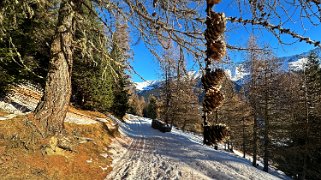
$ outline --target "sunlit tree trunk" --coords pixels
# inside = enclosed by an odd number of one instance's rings
[[[243,130],[242,135],[243,135],[242,142],[243,157],[244,159],[246,155],[245,142],[245,124],[244,123],[245,119],[243,116],[242,121],[242,132]]]
[[[254,112],[254,116],[253,120],[254,118],[253,131],[253,156],[252,165],[256,167],[257,165],[257,118],[255,110],[256,111],[255,109]]]
[[[72,53],[73,27],[74,12],[73,10],[74,2],[70,0],[62,0],[60,7],[57,27],[56,32],[51,45],[51,57],[49,67],[49,71],[47,77],[44,94],[41,100],[35,110],[35,118],[40,126],[39,128],[46,134],[58,134],[62,132],[64,128],[63,124],[67,111],[68,106],[70,101],[71,93],[71,82],[72,60],[73,60]]]
[[[258,61],[261,54],[263,52],[251,50],[249,52],[249,67],[250,71],[251,79],[249,86],[249,95],[250,103],[253,108],[253,147],[252,152],[253,150],[252,159],[252,165],[257,168],[257,162],[258,144],[258,116],[257,114],[259,101],[258,103],[258,79],[259,69],[258,71],[259,65]],[[259,49],[259,46],[257,45],[255,36],[251,36],[248,43],[248,48],[251,49]]]
[[[269,158],[269,149],[268,149],[270,141],[269,138],[269,88],[267,88],[264,93],[265,93],[264,102],[264,148],[263,165],[264,163],[263,171],[264,171],[268,172],[268,168],[269,162],[268,164]],[[267,72],[265,72],[265,81],[269,81],[267,79]],[[268,86],[269,86],[269,84],[265,84]]]
[[[305,124],[305,133],[304,137],[305,141],[304,145],[303,162],[302,177],[298,177],[301,179],[306,179],[307,169],[308,150],[309,142],[309,117],[310,113],[309,110],[311,103],[309,100],[308,92],[307,81],[306,71],[304,68],[304,86],[305,104],[306,115]]]

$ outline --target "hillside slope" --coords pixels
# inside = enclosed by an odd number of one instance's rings
[[[174,130],[169,133],[162,133],[157,130],[151,128],[151,119],[128,115],[126,123],[118,121],[121,133],[131,139],[119,139],[111,144],[111,150],[113,161],[113,171],[107,177],[107,179],[260,179],[264,180],[273,179],[290,179],[284,175],[273,170],[271,175],[252,166],[250,162],[231,153],[221,151],[217,151],[210,147],[202,145],[201,138],[190,134],[186,134],[178,130]],[[116,121],[118,119],[112,118]]]
[[[33,116],[32,110],[34,110],[41,96],[41,92],[31,86],[21,85],[17,85],[12,90],[4,99],[0,100],[0,179],[76,179],[104,179],[110,170],[112,169],[110,165],[112,160],[109,154],[107,147],[110,143],[118,134],[117,128],[111,119],[98,112],[88,111],[77,109],[70,106],[64,124],[66,132],[61,136],[43,137],[38,133]]]

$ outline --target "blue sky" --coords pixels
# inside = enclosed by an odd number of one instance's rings
[[[243,47],[246,47],[247,42],[250,34],[253,33],[257,36],[259,45],[264,45],[269,44],[273,50],[276,56],[281,57],[285,56],[289,56],[306,52],[314,48],[314,46],[301,42],[297,42],[291,37],[287,35],[281,36],[283,40],[292,44],[288,45],[279,44],[277,38],[271,33],[259,27],[243,26],[237,26],[228,22],[226,36],[226,42],[232,45]],[[134,46],[131,47],[134,53],[134,57],[131,63],[136,72],[146,80],[154,80],[161,79],[161,73],[158,62],[146,48],[142,41]],[[303,22],[304,28],[301,23],[300,19],[295,19],[296,16],[294,15],[291,23],[285,23],[283,27],[290,28],[300,34],[310,38],[314,40],[321,41],[321,26],[314,26],[307,22]],[[214,9],[219,12],[224,12],[228,16],[239,16],[239,11],[233,3],[231,3],[236,1],[230,0],[224,1]],[[244,52],[237,52],[228,50],[230,57],[233,61],[233,63],[237,63],[244,60]],[[194,62],[192,58],[187,57],[188,60],[187,65],[190,70],[198,70],[198,67],[194,66]],[[131,74],[133,82],[139,82],[143,81],[140,77],[135,74]],[[245,13],[241,16],[245,18],[250,15]]]

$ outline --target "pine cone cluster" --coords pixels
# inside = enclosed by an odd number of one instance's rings
[[[222,82],[225,75],[225,72],[221,69],[215,69],[217,70],[207,72],[204,76],[203,75],[201,80],[204,88],[205,90],[206,88],[206,90],[211,88],[212,87],[216,87],[220,86],[220,85]]]
[[[221,69],[217,69],[213,71],[208,70],[203,76],[201,80],[202,80],[202,83],[205,90],[205,97],[203,103],[203,108],[204,112],[210,112],[212,111],[221,105],[224,99],[224,95],[220,92],[221,85],[225,75],[225,72]]]
[[[205,90],[205,96],[204,100],[203,105],[204,112],[210,112],[212,111],[221,105],[224,98],[223,94],[219,91],[225,74],[222,69],[217,69],[214,71],[210,71],[208,65],[212,64],[214,60],[215,61],[220,61],[226,53],[226,45],[223,39],[223,35],[225,31],[226,27],[226,19],[224,13],[217,13],[210,10],[207,11],[208,15],[206,22],[207,28],[204,34],[207,42],[207,51],[206,49],[207,58],[206,59],[207,69],[202,78],[202,83]],[[209,6],[209,1],[207,1],[207,2]],[[215,1],[210,3],[216,3]]]
[[[205,138],[204,139],[204,144],[211,145],[216,144],[222,141],[227,137],[228,137],[230,132],[228,127],[224,124],[217,124],[209,126],[204,126],[204,137],[207,137]]]
[[[222,94],[218,88],[212,87],[214,88],[211,88],[206,91],[205,98],[203,102],[203,107],[205,112],[210,112],[217,108],[217,107],[221,106],[224,99],[224,95]]]
[[[206,22],[207,26],[207,30],[205,32],[205,38],[207,42],[207,56],[209,61],[213,60],[218,61],[226,54],[226,45],[223,39],[223,34],[226,29],[226,21],[224,13],[216,13],[211,11],[208,16]]]
[[[221,69],[217,69],[211,72],[210,65],[215,61],[219,62],[223,58],[226,53],[226,46],[223,35],[226,29],[226,19],[224,13],[216,13],[211,10],[214,4],[220,3],[220,0],[207,0],[207,17],[206,22],[207,28],[204,34],[205,38],[207,42],[206,44],[207,48],[206,52],[207,58],[205,59],[206,63],[206,70],[203,74],[202,81],[203,86],[205,90],[205,97],[203,102],[204,122],[204,132],[204,144],[211,145],[216,144],[224,139],[229,133],[227,125],[218,124],[210,126],[207,125],[207,114],[211,112],[217,108],[221,105],[224,99],[224,95],[220,91],[221,85],[225,75],[224,71]]]
[[[211,126],[213,134],[213,135],[215,138],[217,142],[221,142],[223,140],[229,135],[229,131],[227,126],[224,124],[216,124]]]

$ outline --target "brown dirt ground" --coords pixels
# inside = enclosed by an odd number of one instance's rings
[[[104,179],[108,173],[112,170],[111,164],[112,160],[108,154],[108,146],[114,137],[119,135],[117,127],[111,128],[111,124],[99,122],[95,124],[83,125],[69,123],[65,123],[66,134],[64,136],[43,138],[37,130],[33,122],[33,114],[16,117],[10,120],[0,121],[0,179],[90,179]],[[96,117],[107,118],[102,113],[79,110],[71,107],[70,111],[74,113],[85,115],[89,117]]]
[[[105,114],[95,111],[81,110],[83,109],[77,109],[74,107],[73,106],[69,106],[68,111],[69,112],[80,115],[86,116],[90,118],[107,118],[107,116]]]
[[[5,116],[9,114],[9,113],[6,112],[0,109],[0,116]]]
[[[27,97],[31,98],[38,99],[40,100],[42,95],[40,92],[37,92],[27,87],[23,86],[13,86],[15,87],[11,87],[11,89],[12,93],[19,94],[21,94]]]

